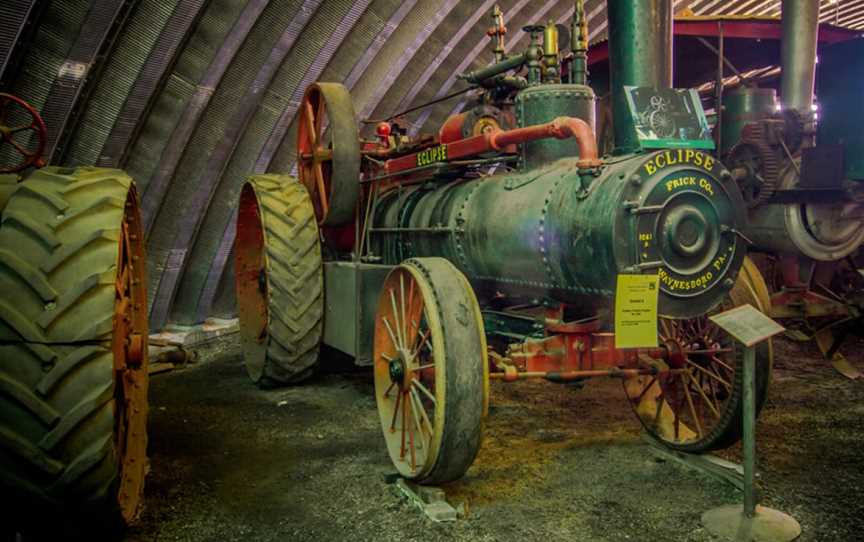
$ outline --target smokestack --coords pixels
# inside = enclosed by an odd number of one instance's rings
[[[615,148],[626,150],[639,148],[623,89],[624,86],[672,88],[672,39],[673,13],[671,0],[607,0],[609,36],[610,68]]]
[[[781,76],[781,99],[784,109],[797,109],[800,113],[810,116],[814,93],[815,68],[819,18],[819,0],[782,0],[782,31],[781,54],[782,71]]]

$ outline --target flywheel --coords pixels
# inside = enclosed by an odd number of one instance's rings
[[[729,169],[744,167],[748,174],[739,184],[745,202],[748,208],[752,208],[769,200],[774,194],[778,187],[780,172],[780,162],[774,149],[767,143],[765,127],[761,122],[746,125],[742,132],[741,141],[731,149],[725,161]]]
[[[322,225],[333,226],[344,225],[353,219],[359,195],[360,166],[361,161],[359,131],[351,96],[342,84],[318,82],[309,86],[301,104],[297,143],[298,172],[301,183],[306,187],[311,197],[318,223]]]

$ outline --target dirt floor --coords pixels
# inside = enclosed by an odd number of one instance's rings
[[[261,391],[248,381],[238,356],[230,353],[198,366],[153,377],[151,394],[150,451],[152,466],[146,491],[147,507],[140,523],[128,533],[127,541],[281,541],[292,540],[413,541],[455,540],[704,541],[717,540],[700,526],[701,512],[719,505],[740,502],[740,493],[730,486],[676,464],[655,459],[640,438],[640,427],[624,400],[619,381],[591,382],[583,389],[543,383],[495,384],[482,453],[464,479],[445,488],[452,504],[467,503],[468,517],[449,524],[432,524],[385,480],[393,471],[382,440],[369,372],[332,370],[299,387]],[[776,340],[776,372],[770,399],[758,426],[759,471],[764,489],[764,503],[793,515],[803,525],[802,541],[864,541],[864,508],[860,496],[864,487],[864,381],[847,381],[821,360],[813,344]],[[856,363],[864,368],[864,348],[858,348]],[[734,459],[739,452],[733,448],[724,454]]]

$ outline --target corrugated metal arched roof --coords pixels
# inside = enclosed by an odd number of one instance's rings
[[[455,74],[485,65],[489,59],[486,33],[494,0],[4,0],[0,5],[0,87],[31,102],[43,113],[51,131],[52,164],[93,164],[126,168],[139,184],[148,231],[149,289],[155,328],[169,322],[193,324],[212,314],[226,316],[233,312],[230,251],[233,240],[234,202],[248,173],[293,169],[296,113],[306,85],[316,80],[342,81],[350,90],[360,117],[382,118],[461,88]],[[549,21],[566,22],[573,12],[573,0],[497,0],[507,16],[508,50],[525,46],[524,25]],[[678,0],[676,10],[688,9],[697,15],[779,15],[780,0]],[[864,0],[822,0],[822,20],[855,29],[864,28]],[[411,132],[431,130],[465,103],[455,99],[409,116]],[[605,0],[586,0],[591,40],[606,38]]]

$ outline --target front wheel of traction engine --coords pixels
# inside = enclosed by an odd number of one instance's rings
[[[0,395],[0,493],[4,498],[0,521],[17,531],[39,537],[49,535],[104,537],[137,518],[140,512],[146,468],[147,360],[147,310],[142,231],[134,182],[123,171],[88,167],[73,169],[50,167],[35,172],[17,186],[3,213],[0,229]]]
[[[242,347],[247,371],[252,380],[262,388],[300,382],[312,374],[317,364],[323,328],[323,278],[321,249],[315,211],[306,188],[292,177],[281,175],[257,175],[251,177],[242,189],[239,206],[235,250],[235,287],[238,303]]]
[[[416,258],[404,262],[391,271],[382,288],[375,320],[374,359],[375,392],[380,419],[389,455],[401,476],[426,484],[441,484],[462,477],[476,457],[481,441],[481,425],[487,393],[487,351],[482,319],[477,301],[467,279],[448,261],[442,258]]]
[[[684,452],[695,453],[725,448],[737,442],[742,437],[743,379],[743,347],[705,316],[687,320],[660,319],[660,341],[669,352],[666,362],[656,362],[659,369],[678,369],[677,373],[663,373],[624,380],[624,388],[633,409],[647,432],[670,448]],[[770,308],[766,285],[759,271],[749,258],[745,259],[736,283],[717,312],[724,311],[747,303],[767,314]],[[770,338],[756,346],[756,416],[766,401],[773,363],[773,351]]]

